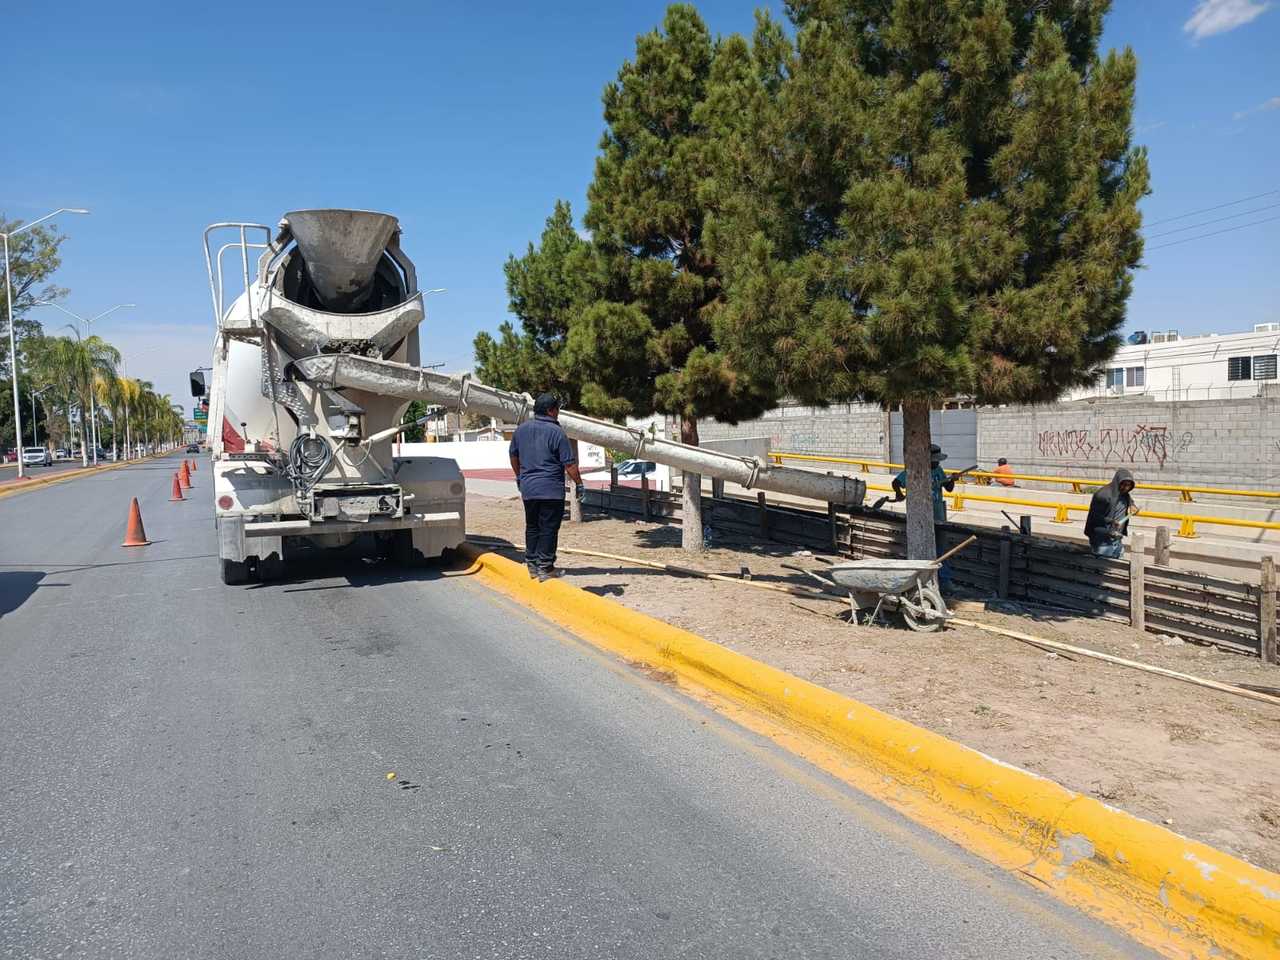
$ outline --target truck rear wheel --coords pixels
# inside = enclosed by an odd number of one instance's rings
[[[250,578],[250,568],[248,562],[239,562],[222,558],[221,563],[221,578],[223,583],[227,585],[237,585],[249,582]]]
[[[393,531],[389,555],[396,564],[407,567],[415,567],[424,565],[426,560],[422,553],[415,548],[413,542],[413,533],[411,528]]]
[[[284,558],[279,554],[273,553],[265,557],[260,557],[256,565],[257,578],[263,582],[283,579],[285,572],[285,565]]]

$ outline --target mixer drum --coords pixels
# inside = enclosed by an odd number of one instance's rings
[[[264,304],[263,317],[276,330],[281,347],[291,357],[322,353],[345,352],[386,358],[423,319],[422,297],[412,279],[412,268],[397,249],[398,220],[390,215],[364,211],[328,209],[288,212],[282,222],[296,245],[289,251]]]
[[[375,286],[375,276],[389,242],[398,228],[398,220],[390,215],[364,211],[326,209],[289,212],[285,218],[296,242],[307,278],[321,306],[332,312],[341,313],[359,312],[370,309],[368,302]]]

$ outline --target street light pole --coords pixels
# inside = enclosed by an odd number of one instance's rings
[[[13,383],[14,415],[15,421],[15,441],[18,452],[17,467],[17,475],[19,479],[25,476],[24,466],[21,454],[21,436],[22,432],[18,378],[18,364],[13,316],[13,288],[11,276],[9,238],[22,232],[62,213],[70,213],[87,215],[89,210],[81,208],[60,208],[55,211],[21,226],[14,230],[2,234],[5,266],[6,302],[9,332],[11,372]]]
[[[89,330],[91,335],[92,324],[113,312],[119,309],[137,307],[132,303],[118,304],[102,312],[91,318],[85,318],[53,301],[37,301],[36,305],[51,306],[70,316],[79,323],[84,323]],[[96,418],[96,399],[94,395],[93,384],[89,384],[91,427],[93,451],[93,465],[98,465],[98,455],[99,439]],[[82,444],[82,462],[87,466],[87,453],[84,448],[87,444]],[[75,332],[80,335],[78,325]]]

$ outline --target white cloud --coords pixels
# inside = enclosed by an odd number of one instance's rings
[[[1252,114],[1280,109],[1280,95],[1269,99],[1258,105],[1242,111],[1238,111],[1233,115],[1233,119],[1237,121],[1244,119]]]
[[[1168,121],[1163,120],[1155,122],[1140,125],[1135,128],[1135,133],[1140,135],[1156,131],[1165,127],[1168,125]]]
[[[1270,0],[1262,2],[1255,0],[1200,0],[1198,5],[1183,27],[1184,31],[1190,34],[1196,40],[1233,30],[1254,20],[1272,6]]]

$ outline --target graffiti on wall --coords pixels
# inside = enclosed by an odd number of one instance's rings
[[[1152,463],[1163,466],[1168,459],[1177,459],[1187,453],[1194,442],[1194,436],[1188,431],[1177,437],[1171,437],[1167,426],[1138,424],[1131,427],[1108,427],[1097,431],[1083,430],[1051,430],[1039,432],[1037,441],[1040,454],[1047,458],[1080,461],[1099,461],[1105,463]]]

